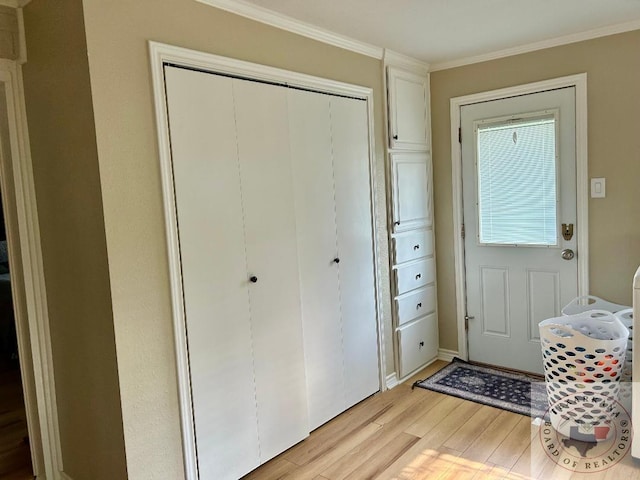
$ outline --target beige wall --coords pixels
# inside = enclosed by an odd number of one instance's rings
[[[95,135],[81,0],[51,1],[33,0],[24,9],[29,61],[23,68],[28,121],[39,218],[51,335],[62,453],[65,472],[73,479],[111,480],[126,478],[126,469],[109,279]]]
[[[128,467],[130,478],[181,478],[183,474],[179,412],[170,293],[158,151],[147,41],[152,40],[369,87],[375,89],[375,126],[376,162],[379,170],[377,201],[382,229],[378,233],[385,275],[382,280],[385,318],[390,322],[388,267],[384,212],[382,71],[380,61],[316,42],[215,9],[192,0],[147,0],[125,1],[84,0],[84,6],[108,253]],[[392,359],[389,334],[387,340],[390,363]]]
[[[18,28],[17,10],[16,9],[4,6],[0,6],[0,58],[4,58],[14,60],[18,58],[19,54],[20,46]]]
[[[631,304],[631,277],[640,263],[640,216],[637,209],[640,204],[640,102],[640,30],[511,57],[432,73],[431,85],[435,207],[437,242],[438,293],[441,348],[457,350],[453,244],[451,158],[449,98],[584,72],[588,73],[588,126],[589,176],[607,178],[607,198],[589,200],[590,282],[591,293],[616,302]]]

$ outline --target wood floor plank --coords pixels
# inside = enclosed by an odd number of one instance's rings
[[[363,463],[346,477],[346,480],[364,480],[375,479],[417,442],[420,438],[407,434],[401,432],[393,440],[388,443],[369,461]]]
[[[523,417],[514,413],[502,410],[498,414],[490,424],[482,431],[462,454],[463,457],[474,461],[485,463],[497,448],[504,440],[506,435],[510,434]],[[458,432],[452,439],[458,439]],[[518,457],[522,452],[520,450]]]
[[[419,480],[424,479],[437,478],[450,467],[450,461],[439,452],[437,450],[416,448],[419,442],[418,442],[402,456],[392,464],[378,476],[376,480]]]
[[[380,478],[396,478],[392,475],[402,475],[397,478],[432,478],[428,477],[412,476],[417,475],[437,474],[442,475],[452,466],[452,459],[457,457],[448,453],[444,453],[439,450],[443,443],[469,419],[474,413],[480,409],[481,405],[471,402],[462,401],[448,416],[438,419],[434,418],[435,426],[400,458],[389,467]],[[425,465],[431,460],[435,462],[435,466]]]
[[[414,384],[415,382],[423,380],[431,376],[450,363],[441,360],[437,360],[429,365],[406,380],[403,383],[410,386]]]
[[[285,458],[298,465],[303,465],[322,455],[339,443],[345,437],[354,431],[363,428],[368,424],[374,421],[391,407],[396,396],[391,390],[388,395],[381,395],[368,399],[366,404],[357,406],[316,430],[307,439],[285,452]],[[400,390],[395,394],[407,393]]]
[[[363,443],[369,441],[372,436],[383,427],[375,423],[368,423],[363,427],[355,430],[342,439],[342,441],[336,444],[319,456],[282,477],[283,479],[298,480],[312,480],[323,472],[331,465],[336,462],[354,448]]]
[[[464,452],[489,426],[500,414],[502,410],[486,405],[482,405],[466,422],[462,424],[455,434],[451,435],[447,441],[443,443],[443,446]]]
[[[281,456],[278,456],[247,475],[241,480],[278,480],[299,467],[295,463],[290,462]]]
[[[472,477],[472,480],[500,480],[505,478],[509,474],[509,470],[502,467],[498,465],[493,465],[489,463],[485,463],[482,467],[478,468],[474,477]]]
[[[440,401],[434,406],[434,408],[426,412],[420,417],[410,426],[405,429],[405,432],[419,437],[423,437],[428,433],[442,420],[453,412],[456,408],[465,402],[461,399],[455,397],[439,394],[441,397]]]
[[[348,477],[352,471],[379,454],[381,450],[386,450],[386,445],[400,435],[406,427],[412,423],[420,416],[423,411],[427,411],[432,408],[434,404],[441,400],[435,392],[425,392],[422,396],[422,401],[415,405],[400,412],[383,425],[383,428],[373,436],[368,444],[359,445],[323,473],[323,475],[332,480],[342,480]],[[379,423],[378,419],[374,423]]]
[[[422,445],[437,449],[443,444],[483,406],[475,403],[462,401],[448,416],[441,419],[427,434],[423,436],[421,441]],[[446,445],[456,450],[460,450],[453,445]]]
[[[531,419],[523,415],[516,425],[508,434],[487,460],[489,462],[503,467],[507,469],[511,469],[531,442]]]
[[[414,389],[408,391],[405,395],[393,402],[393,404],[381,415],[376,418],[375,422],[381,425],[383,425],[389,422],[393,421],[393,419],[407,410],[412,409],[417,407],[417,405],[429,399],[434,398],[434,392],[422,389]]]

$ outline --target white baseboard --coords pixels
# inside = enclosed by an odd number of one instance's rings
[[[393,374],[387,375],[386,380],[386,387],[387,389],[391,389],[395,387],[399,384],[397,374],[396,372],[391,373]]]
[[[447,361],[445,362],[450,362],[452,361],[454,357],[456,357],[460,358],[459,356],[459,352],[451,350],[443,349],[439,349],[438,352],[438,360]]]

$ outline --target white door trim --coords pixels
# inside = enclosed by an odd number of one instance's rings
[[[577,232],[578,295],[587,295],[589,290],[588,185],[587,124],[587,73],[574,75],[464,96],[451,98],[450,103],[451,131],[451,162],[452,168],[454,247],[458,349],[461,359],[468,360],[467,333],[465,329],[466,299],[464,250],[464,242],[462,238],[462,227],[463,221],[461,145],[459,142],[460,108],[465,105],[574,86],[576,93],[576,169],[577,191],[577,223],[580,227]]]
[[[373,89],[246,62],[150,41],[149,45],[158,135],[158,143],[161,168],[170,277],[181,415],[181,421],[185,462],[185,475],[188,480],[198,479],[195,437],[188,363],[181,272],[170,147],[163,66],[168,63],[190,68],[288,85],[322,92],[359,98],[367,101],[369,122],[369,167],[372,216],[375,287],[380,385],[381,390],[386,390],[386,360],[383,324],[380,245],[377,235],[379,225],[375,199],[377,177],[376,173],[373,116]]]
[[[15,312],[18,339],[20,351],[27,351],[26,347],[30,342],[33,370],[25,367],[25,360],[21,359],[21,368],[26,381],[35,382],[35,399],[26,392],[25,399],[29,432],[39,423],[40,433],[31,437],[40,437],[42,445],[42,459],[32,447],[33,466],[38,478],[57,480],[64,478],[61,452],[48,312],[35,190],[28,134],[21,67],[14,61],[0,60],[0,82],[5,86],[13,179],[2,178],[3,188],[9,180],[14,183],[15,199],[7,195],[4,199],[17,213],[18,232],[11,231],[10,225],[6,225],[8,236],[19,240],[22,261],[26,304],[26,313],[18,307]],[[2,158],[2,172],[6,171],[7,166]]]

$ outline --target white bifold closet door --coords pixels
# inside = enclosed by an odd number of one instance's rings
[[[300,90],[165,65],[165,76],[190,382],[198,470],[200,480],[235,480],[307,437],[309,432],[379,389],[377,321],[369,163],[369,127],[366,101]]]
[[[199,477],[204,480],[236,479],[309,435],[296,249],[295,218],[291,177],[286,90],[262,84],[170,67],[165,69],[186,324]]]
[[[305,354],[310,427],[314,429],[379,389],[371,210],[368,167],[369,150],[367,106],[365,101],[296,90],[289,90],[289,123],[294,182]]]

